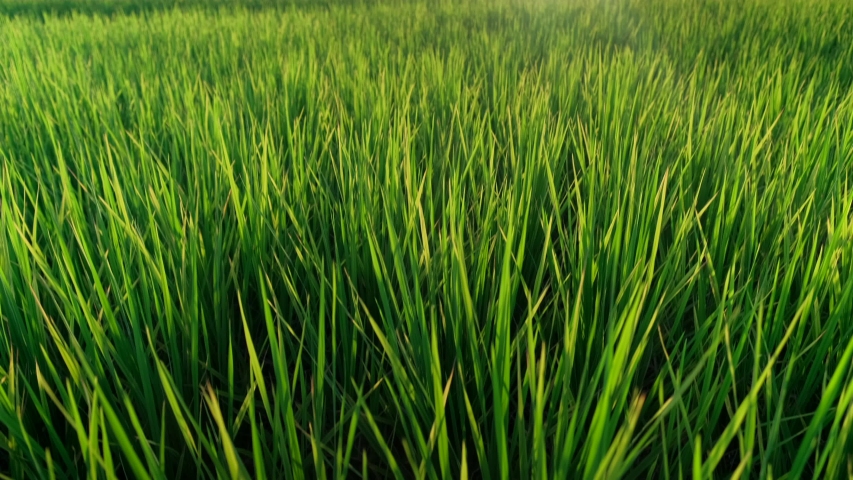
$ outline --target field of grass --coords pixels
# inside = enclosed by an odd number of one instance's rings
[[[572,478],[836,478],[853,476],[853,133],[853,5],[842,0],[623,0],[411,2],[239,3],[124,1],[136,14],[121,13],[107,0],[1,0],[0,12],[0,478]]]

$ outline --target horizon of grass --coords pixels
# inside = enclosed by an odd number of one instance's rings
[[[2,478],[542,478],[836,478],[853,473],[853,216],[853,88],[853,7],[839,1],[617,0],[593,2],[387,3],[262,11],[189,8],[134,15],[0,16],[0,449]]]
[[[0,0],[0,15],[37,19],[52,18],[66,16],[96,16],[111,17],[129,15],[147,16],[161,12],[188,10],[194,11],[205,10],[212,12],[228,12],[238,9],[249,11],[264,11],[297,9],[304,10],[350,7],[361,8],[388,2],[388,0]],[[401,0],[389,0],[399,3]]]

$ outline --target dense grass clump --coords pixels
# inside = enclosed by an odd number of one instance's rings
[[[574,478],[839,478],[853,473],[853,67],[853,7],[841,0],[729,0],[475,1],[459,3],[330,3],[322,8],[214,9],[192,6],[121,15],[96,2],[88,14],[0,16],[0,469],[4,478]]]

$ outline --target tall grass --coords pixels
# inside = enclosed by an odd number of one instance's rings
[[[0,17],[0,469],[4,478],[555,478],[837,478],[853,472],[853,184],[853,10],[842,1],[622,1],[344,5],[318,9],[171,10],[139,16]]]

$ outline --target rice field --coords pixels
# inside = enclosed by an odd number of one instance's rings
[[[0,478],[511,479],[853,478],[853,114],[853,4],[840,0],[620,0],[308,1],[0,0]]]

